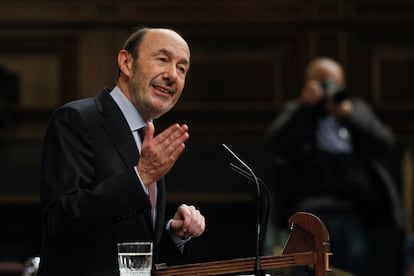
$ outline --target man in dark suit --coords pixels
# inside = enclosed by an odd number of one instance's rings
[[[187,125],[174,124],[155,136],[153,120],[168,112],[180,98],[190,63],[190,52],[186,41],[177,33],[168,29],[155,29],[143,28],[131,35],[118,55],[119,72],[117,85],[112,90],[104,89],[94,98],[83,99],[66,104],[54,112],[45,136],[42,163],[42,244],[39,276],[86,275],[112,276],[118,274],[117,243],[129,241],[150,241],[154,243],[154,263],[162,262],[173,263],[183,262],[187,240],[202,235],[205,228],[204,216],[193,206],[182,204],[170,220],[165,221],[165,185],[164,178],[185,148],[185,143],[189,137]],[[140,139],[139,132],[145,128],[145,136]],[[155,203],[150,200],[151,194],[156,194]]]

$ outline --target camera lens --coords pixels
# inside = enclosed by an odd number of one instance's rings
[[[328,80],[323,81],[321,85],[324,96],[326,99],[332,101],[337,104],[348,98],[348,94],[346,90],[340,87],[335,80],[331,79],[326,79]]]

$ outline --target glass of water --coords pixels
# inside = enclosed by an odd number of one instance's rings
[[[152,262],[152,252],[153,246],[152,242],[125,242],[123,243],[118,243],[118,257],[120,276],[151,276]]]

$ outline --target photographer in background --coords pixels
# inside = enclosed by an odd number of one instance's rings
[[[275,163],[276,185],[274,193],[274,217],[276,226],[284,227],[289,217],[296,212],[302,211],[316,214],[325,224],[330,234],[332,256],[330,265],[357,275],[385,275],[381,271],[387,271],[383,262],[379,273],[372,273],[376,269],[368,264],[385,261],[368,259],[373,257],[391,254],[385,262],[392,263],[391,257],[399,254],[391,251],[387,242],[394,238],[382,236],[382,230],[394,225],[401,226],[401,209],[399,199],[391,177],[379,161],[393,149],[394,137],[390,130],[380,122],[368,105],[359,99],[350,99],[346,89],[343,68],[334,60],[322,56],[310,62],[305,72],[305,82],[299,99],[288,103],[270,127],[268,137]],[[389,275],[396,275],[394,267]],[[381,240],[371,241],[379,235]]]

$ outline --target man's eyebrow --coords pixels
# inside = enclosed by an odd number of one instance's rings
[[[174,54],[170,51],[164,48],[162,48],[159,50],[159,54],[160,53],[164,54],[170,57],[174,56],[172,55]],[[180,63],[182,63],[186,65],[190,65],[188,64],[190,63],[188,59],[184,58],[180,60]]]

